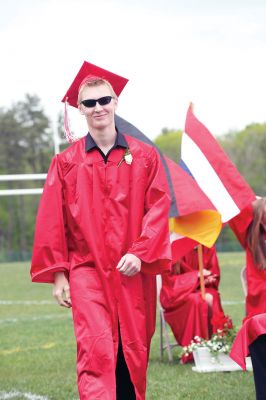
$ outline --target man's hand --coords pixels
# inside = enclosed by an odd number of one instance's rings
[[[117,270],[124,275],[129,276],[133,276],[139,272],[140,272],[141,266],[141,261],[139,258],[132,254],[125,254],[120,260],[117,266]]]
[[[69,308],[71,307],[70,291],[68,279],[65,276],[64,272],[56,272],[54,275],[54,280],[53,295],[56,300],[57,300],[58,304],[64,307]]]

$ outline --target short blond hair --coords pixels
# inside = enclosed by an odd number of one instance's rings
[[[97,78],[93,79],[89,79],[83,83],[79,89],[77,105],[80,105],[81,101],[81,96],[82,92],[85,87],[96,86],[104,85],[108,87],[110,90],[112,97],[117,100],[117,96],[112,86],[107,80],[100,78]]]

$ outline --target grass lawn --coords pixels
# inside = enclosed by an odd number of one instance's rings
[[[78,400],[75,371],[75,342],[70,311],[57,306],[52,298],[50,285],[32,284],[29,278],[29,265],[25,263],[13,263],[11,264],[0,264],[1,281],[0,302],[0,399],[28,400]],[[148,374],[147,400],[177,400],[182,399],[205,400],[222,399],[231,400],[253,400],[255,396],[252,372],[210,373],[196,373],[191,370],[191,365],[178,365],[178,348],[175,349],[174,362],[169,365],[166,354],[164,360],[160,363],[159,354],[159,325],[152,341],[151,353]],[[222,276],[220,290],[224,306],[225,312],[231,316],[236,326],[240,326],[244,313],[243,292],[240,281],[240,270],[244,263],[244,253],[219,253],[219,258]]]

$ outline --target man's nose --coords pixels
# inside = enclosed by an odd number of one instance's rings
[[[100,102],[96,102],[96,104],[94,108],[97,112],[98,111],[102,109],[102,106],[98,103]]]

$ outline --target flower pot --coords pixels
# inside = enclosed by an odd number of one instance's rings
[[[210,352],[208,348],[206,347],[202,347],[193,351],[193,356],[196,367],[203,369],[212,366],[213,362],[212,361],[212,357]]]
[[[222,353],[218,354],[217,356],[213,356],[210,352],[209,348],[205,347],[200,347],[193,351],[193,355],[195,363],[195,366],[191,370],[198,372],[207,372],[230,371],[234,371],[241,370],[241,367],[230,358],[228,354]]]

